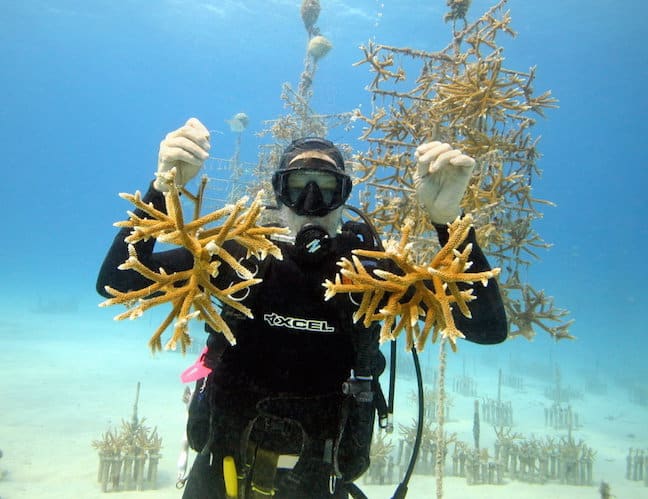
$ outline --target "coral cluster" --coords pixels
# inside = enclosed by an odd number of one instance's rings
[[[545,483],[549,481],[558,481],[565,484],[591,486],[593,477],[592,473],[596,452],[582,440],[576,442],[571,436],[561,437],[557,440],[547,437],[543,440],[532,437],[525,439],[519,434],[510,434],[510,428],[495,428],[497,439],[495,446],[495,457],[499,466],[503,466],[503,473],[513,479],[533,483]]]
[[[144,419],[135,424],[122,421],[122,429],[118,432],[108,431],[102,434],[100,439],[93,441],[92,446],[99,452],[99,464],[97,480],[101,485],[104,492],[111,490],[142,490],[144,487],[154,489],[156,485],[157,470],[162,440],[158,435],[156,429],[151,430],[143,425]],[[148,469],[144,468],[148,462]]]
[[[630,448],[626,460],[626,479],[634,481],[643,481],[644,485],[648,486],[648,450]]]
[[[375,484],[382,485],[395,483],[397,476],[400,476],[401,470],[401,463],[396,461],[394,457],[394,446],[390,437],[388,440],[385,432],[375,432],[372,439],[370,458],[370,466],[362,478],[364,484]],[[399,458],[403,460],[403,455],[402,440],[399,450]]]
[[[122,420],[122,426],[119,432],[109,430],[102,434],[101,438],[93,441],[92,446],[99,452],[99,464],[97,480],[102,486],[103,492],[134,489],[141,490],[145,488],[154,489],[156,485],[157,470],[163,440],[159,436],[156,429],[151,430],[144,424],[145,418],[138,418],[137,410],[140,390],[140,383],[138,382],[132,418],[130,422]]]
[[[129,259],[119,266],[119,270],[134,270],[153,282],[147,287],[139,290],[123,292],[110,287],[106,290],[114,297],[105,301],[100,305],[124,304],[129,310],[116,316],[117,320],[137,318],[150,308],[165,303],[172,304],[172,310],[150,339],[149,345],[153,351],[162,349],[161,335],[175,319],[173,335],[165,347],[173,350],[179,342],[183,352],[189,344],[188,324],[191,319],[196,318],[204,321],[216,331],[223,333],[231,343],[235,344],[235,338],[211,300],[215,299],[250,317],[252,312],[233,296],[260,282],[254,275],[233,257],[222,245],[227,241],[233,240],[247,249],[249,257],[253,255],[261,260],[269,254],[280,259],[282,254],[267,236],[285,231],[275,227],[259,227],[256,222],[263,208],[259,197],[246,209],[247,198],[200,217],[195,212],[193,221],[185,222],[178,188],[175,184],[175,168],[165,177],[169,189],[165,194],[167,214],[142,201],[140,193],[119,195],[146,214],[142,217],[130,211],[128,220],[116,223],[117,227],[127,227],[133,229],[125,241],[129,243]],[[193,268],[168,275],[163,268],[156,272],[146,267],[138,258],[134,244],[154,238],[161,242],[183,247],[193,255]],[[221,265],[229,265],[242,280],[223,289],[218,288],[212,281],[219,273]],[[199,207],[202,200],[200,192],[195,202]],[[209,226],[224,218],[222,225]]]
[[[404,330],[406,334],[406,349],[410,350],[413,346],[419,351],[423,350],[428,334],[433,331],[432,342],[436,341],[438,334],[449,340],[452,348],[456,350],[456,340],[465,336],[456,328],[452,313],[455,306],[466,316],[471,317],[467,303],[473,299],[472,288],[460,290],[458,284],[480,282],[484,285],[492,278],[499,274],[499,269],[476,273],[465,272],[470,266],[469,259],[472,245],[468,243],[462,251],[458,249],[466,239],[472,223],[471,216],[459,217],[449,225],[449,241],[427,264],[418,265],[413,260],[408,239],[414,224],[411,220],[404,228],[399,244],[388,244],[385,251],[355,250],[351,260],[344,258],[337,264],[342,268],[334,282],[327,280],[324,284],[326,291],[325,298],[329,299],[337,293],[362,293],[361,304],[353,316],[355,321],[363,320],[364,325],[368,327],[373,321],[381,321],[381,341],[393,340]],[[378,269],[367,271],[359,257],[391,261],[396,268],[395,272]]]
[[[414,195],[416,165],[411,153],[417,145],[432,140],[447,142],[476,159],[477,167],[462,203],[462,210],[473,215],[478,241],[492,262],[503,270],[500,282],[510,326],[510,337],[523,336],[531,339],[540,328],[556,339],[571,338],[566,310],[555,308],[551,299],[523,280],[523,274],[537,257],[537,250],[550,247],[533,228],[534,221],[542,217],[540,206],[552,203],[533,197],[531,184],[539,177],[537,141],[530,132],[537,118],[556,105],[550,92],[534,93],[535,67],[525,72],[505,67],[504,49],[498,39],[501,35],[514,36],[510,13],[503,10],[507,0],[501,0],[471,24],[464,23],[470,1],[447,1],[451,10],[445,19],[454,21],[452,41],[437,53],[367,42],[362,48],[364,56],[357,64],[366,66],[374,74],[368,89],[372,95],[372,110],[367,116],[357,111],[357,118],[366,124],[361,138],[369,144],[368,151],[359,154],[355,172],[364,191],[361,195],[361,207],[372,218],[383,238],[395,237],[407,218],[417,219],[417,227],[410,237],[416,253],[423,262],[438,250],[430,242],[433,229],[422,214]],[[463,29],[454,23],[458,19],[464,19]]]

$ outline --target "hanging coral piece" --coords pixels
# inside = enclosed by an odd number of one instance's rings
[[[305,28],[309,34],[313,32],[314,26],[318,19],[321,9],[320,5],[319,0],[303,0],[301,6],[301,15]]]
[[[239,112],[234,115],[230,120],[226,120],[232,132],[239,133],[243,132],[249,124],[249,118],[247,114],[243,112]]]
[[[309,55],[315,59],[316,61],[328,54],[332,47],[332,43],[324,36],[319,35],[314,37],[309,41],[307,50]]]
[[[472,0],[447,0],[447,4],[450,9],[450,12],[446,13],[444,17],[444,21],[455,21],[459,19],[466,20],[466,16]]]

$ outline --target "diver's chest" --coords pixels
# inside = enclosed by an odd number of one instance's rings
[[[262,317],[268,327],[324,334],[338,332],[344,327],[343,309],[348,299],[344,296],[337,296],[330,300],[325,300],[325,289],[323,284],[326,279],[333,279],[337,268],[333,265],[311,269],[300,268],[287,262],[289,264],[274,265],[267,269],[262,282],[256,286],[254,304],[255,316]]]

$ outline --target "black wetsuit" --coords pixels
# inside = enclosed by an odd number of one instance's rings
[[[238,464],[244,460],[240,437],[248,433],[250,442],[270,448],[281,454],[301,454],[298,479],[304,483],[294,485],[293,491],[276,497],[348,497],[342,486],[332,496],[329,492],[330,463],[322,464],[325,442],[338,439],[339,466],[345,479],[354,480],[369,464],[354,462],[354,446],[361,447],[360,453],[368,453],[372,429],[359,441],[347,432],[340,441],[340,414],[355,424],[364,418],[372,428],[374,409],[364,413],[341,392],[341,386],[349,377],[351,369],[366,371],[359,374],[379,374],[385,366],[378,349],[377,327],[366,329],[351,320],[357,306],[345,295],[337,295],[325,302],[323,282],[338,273],[337,260],[368,243],[354,231],[344,230],[335,239],[331,252],[320,261],[309,261],[290,244],[278,242],[284,260],[269,257],[260,262],[253,258],[245,259],[245,249],[229,242],[227,249],[249,269],[264,280],[241,299],[254,312],[252,320],[226,306],[222,314],[235,335],[237,344],[231,347],[222,334],[212,332],[209,337],[207,363],[212,369],[206,388],[192,403],[188,433],[193,448],[205,451],[195,460],[183,498],[207,499],[224,497],[221,465],[224,455],[234,455]],[[470,303],[473,320],[455,313],[456,324],[469,341],[486,344],[503,342],[507,330],[504,310],[496,282],[491,280],[487,288],[478,283],[474,286],[477,299]],[[128,256],[125,239],[130,229],[122,229],[116,237],[106,257],[98,278],[97,291],[106,297],[104,286],[109,285],[119,290],[140,289],[150,283],[138,273],[116,269]],[[151,269],[164,268],[168,273],[192,267],[192,256],[183,248],[153,253],[154,241],[139,242],[136,247],[139,260]],[[269,434],[289,436],[296,431],[289,420],[297,421],[307,437],[301,442],[290,444],[271,436],[266,438],[259,426],[273,426]],[[468,241],[473,243],[471,272],[478,272],[489,269],[488,263],[476,243],[472,229]],[[241,280],[224,264],[215,283],[221,288]],[[164,196],[151,188],[143,199],[164,211]],[[440,243],[447,241],[447,229],[438,227]],[[259,415],[263,415],[261,424],[251,425]]]

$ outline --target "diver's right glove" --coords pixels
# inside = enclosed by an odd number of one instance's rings
[[[181,187],[191,180],[198,172],[209,156],[210,142],[210,134],[206,127],[196,118],[190,118],[183,126],[169,133],[160,144],[157,173],[153,185],[156,190],[163,192],[168,190],[162,175],[176,167],[176,184]]]

